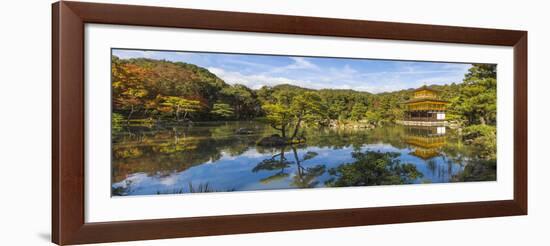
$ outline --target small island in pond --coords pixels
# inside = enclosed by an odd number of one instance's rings
[[[115,196],[193,193],[306,188],[441,183],[496,180],[496,65],[311,57],[113,49],[111,65],[112,113],[112,175],[111,194]]]

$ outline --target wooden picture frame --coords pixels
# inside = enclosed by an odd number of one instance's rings
[[[70,2],[61,1],[53,4],[52,9],[52,187],[52,241],[60,245],[215,235],[368,225],[520,215],[527,215],[527,31],[521,31],[428,25],[340,19],[198,10],[156,7]],[[514,49],[514,185],[513,200],[364,208],[295,212],[218,216],[93,223],[86,223],[84,217],[84,169],[84,134],[85,130],[84,79],[84,23],[92,23],[217,30],[362,38],[508,46]]]

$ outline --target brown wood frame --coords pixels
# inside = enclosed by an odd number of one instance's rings
[[[520,31],[428,25],[294,16],[259,14],[170,8],[71,2],[62,1],[53,4],[52,9],[52,213],[52,241],[60,245],[103,242],[199,236],[321,228],[443,220],[520,215],[527,215],[527,31]],[[514,50],[514,200],[365,208],[221,216],[94,223],[85,223],[84,214],[84,23],[93,23],[218,30],[365,38],[511,46]]]

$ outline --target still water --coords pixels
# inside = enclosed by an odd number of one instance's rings
[[[136,195],[260,190],[321,187],[332,186],[354,186],[452,182],[494,180],[494,175],[481,174],[473,179],[471,173],[466,180],[463,174],[468,165],[476,167],[468,170],[478,170],[479,160],[475,157],[476,149],[463,143],[455,130],[447,128],[425,127],[385,126],[372,129],[311,129],[303,132],[307,139],[304,144],[281,147],[263,147],[256,145],[262,138],[277,133],[269,125],[253,121],[213,122],[181,126],[126,127],[122,129],[114,129],[112,141],[112,195]]]

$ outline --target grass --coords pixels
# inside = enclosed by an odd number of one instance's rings
[[[157,194],[174,194],[195,193],[201,193],[220,192],[226,192],[235,191],[235,189],[219,190],[217,190],[213,188],[208,184],[210,183],[201,183],[197,186],[194,186],[192,182],[188,183],[187,191],[186,189],[182,187],[182,188],[172,190],[172,192],[165,192],[157,191]]]

